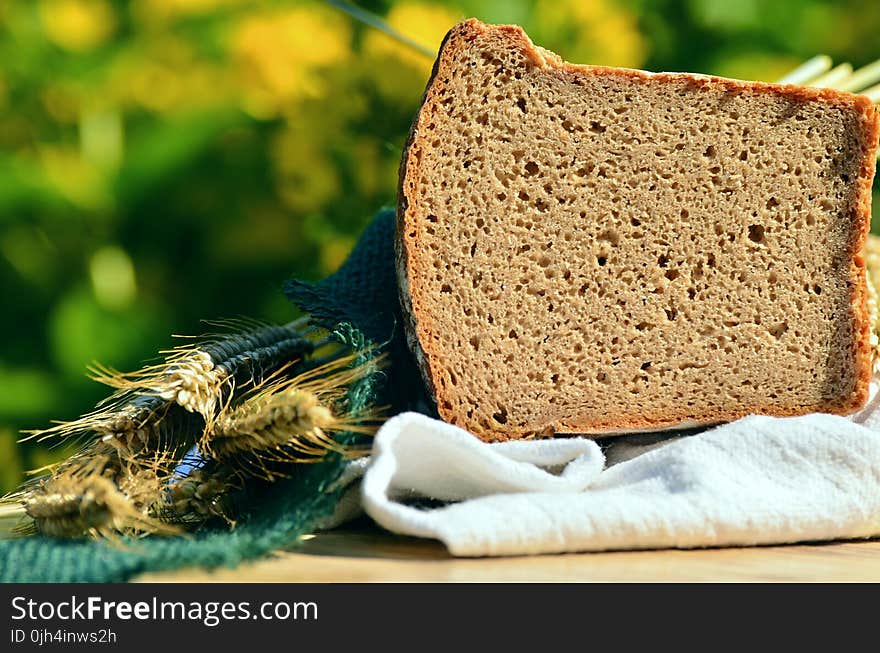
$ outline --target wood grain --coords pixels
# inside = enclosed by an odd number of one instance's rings
[[[150,573],[138,578],[140,582],[565,582],[712,582],[845,582],[880,582],[880,540],[806,544],[787,546],[686,550],[638,551],[472,559],[451,557],[439,542],[396,536],[373,528],[339,530],[308,537],[291,550],[278,552],[272,557],[231,569],[209,571],[194,569],[165,573]]]

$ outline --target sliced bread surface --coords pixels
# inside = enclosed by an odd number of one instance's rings
[[[606,434],[721,422],[754,413],[785,416],[813,412],[850,413],[866,402],[871,365],[864,254],[878,134],[878,115],[868,98],[835,91],[681,74],[573,65],[534,45],[519,27],[486,25],[472,18],[452,29],[444,41],[403,156],[400,178],[397,238],[400,289],[410,344],[443,418],[489,441],[568,432]]]

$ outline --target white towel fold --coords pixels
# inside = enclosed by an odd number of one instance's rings
[[[677,547],[682,548],[780,543],[880,536],[880,431],[878,402],[873,400],[865,410],[851,418],[817,414],[794,418],[749,417],[693,435],[672,439],[658,446],[636,448],[625,438],[605,452],[609,460],[623,460],[605,467],[605,455],[595,442],[584,437],[485,444],[463,430],[416,413],[406,413],[390,419],[377,434],[373,450],[360,490],[362,507],[378,524],[397,533],[440,539],[454,555],[476,556]],[[454,502],[431,510],[410,505],[413,496]]]

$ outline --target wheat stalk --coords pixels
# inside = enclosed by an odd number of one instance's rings
[[[30,481],[0,501],[0,529],[7,534],[39,533],[54,537],[115,537],[177,533],[181,524],[191,527],[220,517],[233,526],[234,499],[250,479],[260,483],[291,475],[293,463],[321,461],[330,452],[356,456],[358,447],[343,445],[337,438],[340,433],[373,433],[376,414],[373,410],[350,415],[345,407],[348,386],[381,363],[382,358],[361,366],[352,365],[357,355],[340,355],[340,344],[309,329],[302,320],[280,327],[249,321],[233,323],[238,332],[201,337],[194,342],[165,352],[165,361],[126,375],[103,367],[93,367],[94,377],[116,391],[81,418],[32,433],[25,439],[78,438],[87,441],[81,450],[64,461],[48,468],[49,474]],[[200,459],[198,468],[183,472],[191,458],[180,453],[193,450]]]
[[[99,456],[91,459],[81,466],[72,465],[42,481],[37,488],[24,494],[19,499],[26,514],[33,520],[32,531],[51,537],[62,538],[102,537],[113,538],[120,534],[139,535],[150,533],[174,534],[179,530],[148,515],[149,507],[158,497],[159,483],[145,483],[143,476],[127,478],[129,492],[133,490],[134,496],[126,495],[114,481],[115,473],[108,473],[107,460]],[[143,502],[139,506],[137,498]]]
[[[282,367],[313,352],[317,348],[328,345],[330,340],[315,341],[311,334],[302,333],[294,324],[282,326],[263,325],[256,329],[180,346],[165,352],[165,360],[160,364],[147,366],[135,372],[125,373],[99,365],[91,366],[92,378],[124,394],[137,393],[175,404],[189,412],[201,415],[208,426],[225,399],[233,393],[236,385],[257,384]]]
[[[825,55],[817,55],[781,78],[778,83],[795,84],[820,88],[826,88],[859,94],[867,96],[874,104],[880,104],[880,59],[854,71],[850,63],[844,63],[832,68],[832,59]],[[877,157],[880,158],[880,150]]]
[[[230,527],[235,527],[231,496],[244,488],[244,480],[236,471],[215,461],[200,460],[198,467],[187,472],[186,477],[173,477],[165,487],[166,494],[163,503],[155,507],[154,514],[166,522],[184,524],[191,528],[219,518],[226,522]]]
[[[380,31],[417,52],[431,59],[435,57],[436,53],[395,29],[386,21],[376,14],[354,5],[344,0],[324,0],[327,4],[347,14],[356,20],[367,26]]]
[[[206,336],[165,353],[165,361],[126,375],[101,367],[92,368],[96,379],[117,390],[89,413],[73,421],[59,423],[47,429],[29,432],[28,439],[70,438],[84,440],[84,446],[67,460],[43,469],[50,473],[24,484],[16,492],[0,500],[0,526],[5,532],[29,530],[57,537],[103,536],[177,531],[165,528],[161,519],[170,490],[175,462],[211,429],[213,419],[229,410],[236,387],[259,387],[279,383],[283,375],[314,352],[330,350],[332,356],[339,346],[310,329],[302,329],[307,322],[302,320],[280,327],[249,321],[233,322],[236,332]]]
[[[284,470],[270,469],[272,463],[299,463],[321,461],[330,451],[352,456],[361,453],[360,448],[340,443],[335,436],[340,433],[374,434],[379,413],[374,411],[356,414],[347,413],[343,402],[347,387],[384,361],[383,356],[367,365],[351,367],[354,356],[350,355],[329,362],[290,379],[281,379],[254,390],[238,405],[222,413],[199,443],[199,449],[211,458],[234,467],[246,474],[271,479],[285,474]]]

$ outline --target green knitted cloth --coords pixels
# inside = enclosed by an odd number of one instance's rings
[[[319,464],[299,465],[293,477],[276,485],[253,503],[251,511],[240,520],[234,530],[220,528],[177,537],[149,537],[116,545],[98,541],[65,541],[36,536],[0,542],[0,582],[123,582],[142,572],[174,569],[189,566],[215,567],[231,566],[295,543],[298,537],[309,532],[318,521],[332,513],[341,491],[328,491],[346,463],[339,455]],[[377,346],[359,362],[364,362],[386,350],[391,356],[390,368],[361,379],[349,388],[349,402],[354,411],[370,404],[392,405],[392,413],[412,407],[421,384],[413,382],[415,373],[401,332],[393,252],[394,216],[387,208],[376,215],[345,264],[335,274],[314,285],[296,281],[289,282],[284,290],[290,299],[345,344],[359,351],[371,343]]]

